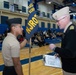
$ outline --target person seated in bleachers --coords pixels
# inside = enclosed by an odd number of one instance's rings
[[[50,39],[51,39],[53,35],[51,29],[48,29],[47,31],[47,35],[48,34]]]
[[[63,32],[57,32],[56,35],[57,37],[61,37],[62,39]]]
[[[25,31],[24,30],[22,31],[23,35],[18,35],[18,37],[17,38],[20,43],[22,43],[24,40],[25,35]]]
[[[52,35],[51,39],[52,37],[52,39],[56,38],[56,30],[53,30]]]
[[[44,45],[45,43],[43,39],[42,41],[40,34],[39,35],[38,33],[36,38],[38,42],[38,44],[40,47]]]
[[[5,36],[4,32],[2,35],[2,40],[4,40]]]
[[[9,31],[8,27],[4,33],[4,34],[6,38],[8,31],[9,33]]]
[[[20,43],[21,43],[25,40],[24,39],[23,35],[18,35],[18,37],[17,38]]]
[[[32,38],[32,43],[38,45],[40,47],[46,45],[45,40],[44,42],[44,37],[43,39],[41,35],[40,37],[40,33],[38,32],[34,34]]]
[[[48,35],[47,31],[44,31],[43,34],[45,38],[46,40],[46,38],[50,38],[49,33]]]
[[[0,43],[1,45],[3,40],[2,39],[2,34],[0,34]]]
[[[36,44],[41,47],[42,45],[41,41],[41,37],[36,33],[33,38],[34,38],[34,44]]]

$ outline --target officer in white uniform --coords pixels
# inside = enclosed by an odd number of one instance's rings
[[[3,42],[2,47],[2,52],[4,63],[5,67],[4,65],[3,75],[23,75],[22,68],[20,61],[20,49],[24,47],[27,42],[26,38],[21,44],[20,44],[17,39],[18,34],[19,35],[22,35],[22,32],[23,30],[21,26],[22,19],[20,18],[11,18],[13,19],[9,19],[5,22],[8,24],[10,34],[9,32]]]

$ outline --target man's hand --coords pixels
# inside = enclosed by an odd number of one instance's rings
[[[54,51],[56,47],[55,44],[51,44],[50,43],[49,48]]]

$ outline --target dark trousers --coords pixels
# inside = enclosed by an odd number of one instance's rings
[[[17,75],[16,71],[15,70],[14,66],[11,66],[7,67],[9,66],[4,66],[3,74],[1,75]]]
[[[70,73],[63,70],[63,75],[76,75],[76,73]]]

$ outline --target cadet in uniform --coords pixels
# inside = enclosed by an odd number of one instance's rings
[[[51,44],[49,45],[50,49],[56,52],[61,58],[62,63],[63,75],[76,75],[76,36],[75,25],[71,22],[69,12],[69,7],[65,7],[61,9],[53,14],[53,18],[57,21],[57,25],[58,25],[60,29],[64,29],[64,33],[62,38],[61,47],[60,49],[60,47],[56,47],[55,44]]]
[[[22,68],[20,61],[20,49],[24,47],[27,42],[26,38],[21,44],[20,44],[17,39],[18,34],[19,35],[22,35],[22,32],[23,30],[21,26],[22,19],[20,18],[11,18],[13,19],[9,19],[5,22],[8,24],[9,30],[10,31],[7,35],[3,42],[2,47],[2,53],[4,62],[4,66],[3,75],[23,75]]]

